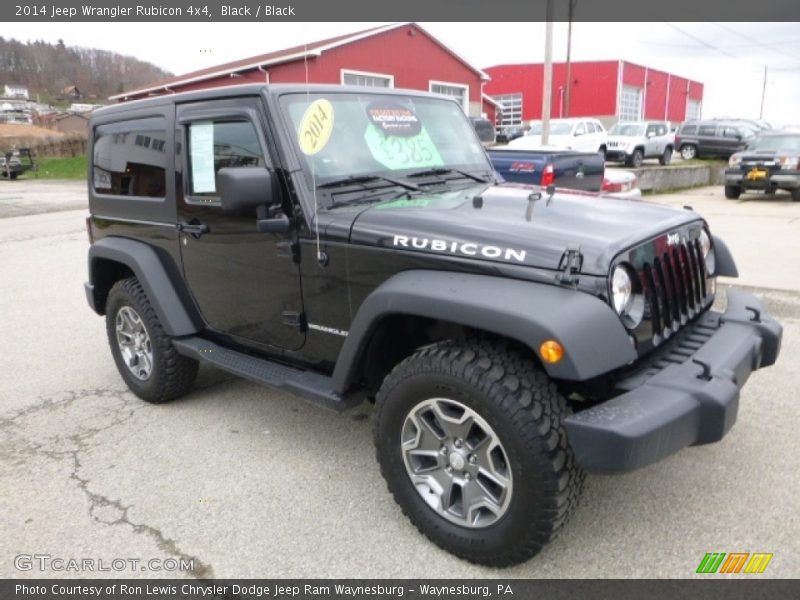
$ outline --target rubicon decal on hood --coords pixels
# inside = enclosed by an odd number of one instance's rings
[[[526,254],[525,250],[486,245],[469,242],[462,242],[411,236],[394,235],[391,244],[395,247],[446,253],[471,257],[482,257],[490,259],[502,259],[508,261],[524,262]]]

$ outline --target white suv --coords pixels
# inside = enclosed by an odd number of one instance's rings
[[[670,123],[663,121],[641,121],[637,122],[620,122],[613,126],[609,132],[606,156],[607,160],[624,162],[628,166],[639,168],[645,158],[658,158],[660,165],[666,165],[670,163],[674,147],[674,135],[670,130]]]
[[[547,146],[577,151],[606,153],[607,147],[607,133],[600,120],[589,118],[572,118],[570,119],[554,119],[550,121],[549,140]],[[531,121],[531,128],[526,135],[509,142],[508,147],[513,148],[532,150],[541,148],[542,121]]]

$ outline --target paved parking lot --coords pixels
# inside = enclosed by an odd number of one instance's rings
[[[193,575],[227,577],[691,577],[705,552],[774,552],[774,557],[763,577],[800,577],[800,398],[796,362],[800,352],[800,272],[798,268],[800,205],[780,196],[772,200],[725,201],[717,187],[657,199],[662,202],[693,205],[730,244],[739,261],[743,285],[773,288],[759,291],[786,327],[782,358],[775,367],[755,374],[743,393],[737,425],[720,444],[687,450],[651,468],[621,477],[589,477],[580,510],[559,539],[529,563],[504,571],[476,567],[454,558],[427,542],[405,519],[388,494],[373,457],[368,406],[335,415],[301,401],[204,368],[196,392],[165,407],[145,404],[126,391],[108,351],[103,322],[87,308],[83,294],[87,242],[84,227],[85,208],[81,184],[0,182],[0,364],[3,368],[0,418],[0,577],[37,576],[39,571],[17,571],[13,558],[21,553],[101,560],[182,558],[194,562]],[[165,572],[136,572],[122,575],[165,576]]]

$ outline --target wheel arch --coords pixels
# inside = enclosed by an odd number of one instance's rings
[[[565,349],[564,359],[555,364],[540,363],[550,377],[571,380],[585,380],[624,365],[636,358],[636,353],[620,320],[605,302],[586,293],[552,285],[483,275],[413,270],[396,274],[374,290],[359,307],[339,356],[332,376],[334,389],[341,394],[351,387],[363,373],[366,355],[381,352],[387,345],[374,342],[376,333],[383,332],[387,318],[401,323],[409,319],[442,325],[466,332],[481,332],[513,340],[529,350],[533,359],[539,360],[538,349],[543,340],[556,339]],[[596,352],[597,344],[602,339],[604,352]],[[385,344],[392,344],[391,334]]]
[[[107,237],[96,242],[90,247],[88,259],[89,281],[86,285],[87,299],[94,310],[100,315],[104,314],[109,291],[115,282],[134,275],[140,282],[166,332],[171,336],[181,336],[195,334],[201,329],[199,316],[189,310],[157,252],[153,247],[145,243],[125,238]]]

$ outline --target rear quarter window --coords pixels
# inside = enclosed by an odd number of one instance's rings
[[[160,117],[153,117],[105,124],[95,127],[94,134],[92,164],[93,186],[96,193],[110,195],[161,198],[165,197],[166,149],[166,120]]]

